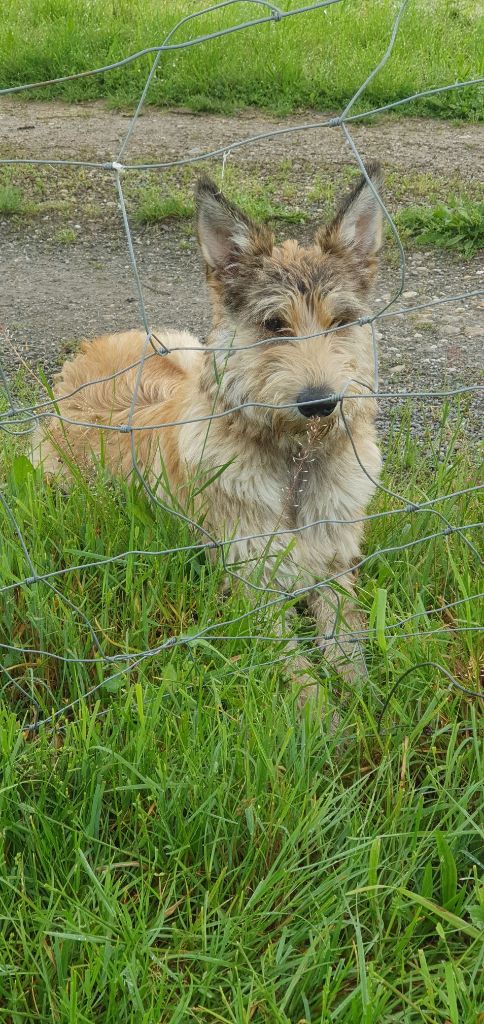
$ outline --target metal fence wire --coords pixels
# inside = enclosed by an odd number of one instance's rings
[[[89,632],[95,652],[91,659],[15,645],[3,638],[0,651],[20,654],[25,659],[40,657],[73,665],[91,663],[101,667],[96,684],[68,704],[62,704],[61,696],[52,696],[52,713],[42,716],[41,706],[34,693],[24,689],[6,664],[1,665],[6,687],[14,687],[32,704],[32,719],[21,726],[30,734],[69,713],[80,701],[87,701],[95,692],[129,673],[143,662],[182,644],[189,651],[203,637],[213,640],[233,639],[232,626],[247,621],[248,631],[234,634],[239,638],[281,643],[280,636],[265,636],[249,627],[261,607],[282,606],[288,596],[247,582],[255,593],[252,608],[233,618],[214,622],[196,631],[167,636],[154,647],[134,653],[107,654],[98,631],[81,609],[55,586],[60,577],[131,558],[169,559],[171,555],[217,548],[224,562],[230,543],[213,536],[179,509],[167,508],[153,492],[138,464],[132,423],[144,360],[160,356],[160,344],[148,320],[123,189],[123,171],[167,169],[219,157],[224,170],[227,157],[241,147],[253,147],[265,139],[318,129],[341,132],[352,155],[377,200],[396,242],[400,261],[398,286],[387,304],[352,323],[370,325],[372,331],[376,382],[374,396],[381,402],[395,398],[395,393],[378,390],[378,356],[375,329],[377,322],[449,302],[458,302],[484,293],[480,289],[410,306],[401,306],[398,301],[405,287],[405,254],[396,225],[371,180],[350,131],[352,123],[426,96],[484,83],[483,77],[433,88],[364,112],[352,113],[354,105],[390,57],[407,1],[403,0],[395,19],[388,44],[379,62],[337,117],[269,130],[226,145],[222,148],[174,160],[145,163],[123,163],[123,158],[161,60],[167,53],[205,44],[209,40],[324,9],[342,0],[325,0],[284,11],[266,0],[226,0],[180,19],[158,46],[146,48],[110,65],[47,81],[1,89],[0,95],[17,93],[111,71],[152,53],[152,65],[137,106],[115,160],[97,161],[50,159],[1,159],[0,165],[17,164],[57,165],[96,168],[101,172],[111,171],[119,206],[146,339],[142,359],[119,372],[139,366],[130,415],[121,430],[130,433],[133,468],[150,499],[166,511],[190,524],[195,532],[193,544],[159,550],[133,550],[49,571],[38,571],[5,493],[0,491],[0,499],[21,557],[28,570],[25,576],[0,587],[1,598],[5,603],[19,587],[44,587],[48,596],[63,602],[68,614],[74,614]],[[370,560],[454,534],[470,549],[478,565],[483,564],[474,541],[481,522],[451,523],[438,507],[445,498],[456,498],[482,489],[477,482],[464,489],[423,501],[411,501],[380,483],[375,485],[393,499],[396,507],[364,516],[365,522],[385,516],[433,514],[436,530],[406,543],[371,551],[360,559],[359,567]],[[62,401],[47,396],[33,405],[19,405],[0,360],[0,377],[8,408],[0,414],[0,429],[9,435],[20,436],[30,434],[37,423],[45,417],[55,416],[62,420]],[[174,39],[182,28],[210,13],[250,3],[259,15],[219,30],[180,41]],[[401,674],[381,703],[380,723],[395,691],[405,676],[424,665],[433,668],[438,683],[477,698],[479,692],[464,686],[439,662],[431,660],[417,663]],[[406,638],[405,626],[422,616],[438,615],[484,596],[478,593],[410,614],[385,627],[387,637]],[[408,399],[452,399],[463,394],[478,394],[482,389],[477,385],[444,390],[398,392]],[[435,630],[424,630],[421,635],[479,629],[479,625],[438,626]],[[341,573],[322,578],[311,587],[301,588],[300,594],[336,584]],[[288,650],[260,663],[260,667],[291,658],[295,651]],[[357,642],[373,634],[374,627],[345,633]],[[369,475],[354,445],[359,466]],[[314,334],[293,339],[302,344]],[[344,394],[339,397],[344,417]],[[226,564],[228,574],[239,575]],[[333,639],[336,624],[326,638]],[[313,523],[292,532],[318,525]],[[257,341],[260,346],[272,339]],[[164,423],[151,427],[160,430]],[[237,405],[230,412],[243,408]]]

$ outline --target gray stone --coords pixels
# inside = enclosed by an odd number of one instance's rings
[[[446,334],[450,337],[455,337],[460,336],[463,332],[462,327],[454,326],[446,324],[445,327]]]

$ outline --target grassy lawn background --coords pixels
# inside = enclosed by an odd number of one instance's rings
[[[345,0],[340,5],[288,19],[280,23],[260,26],[180,52],[164,55],[146,101],[163,105],[184,105],[199,110],[226,111],[251,104],[284,114],[305,107],[337,109],[346,103],[380,59],[386,47],[398,4],[395,0]],[[162,4],[154,0],[0,0],[0,88],[48,79],[110,63],[147,46],[157,45],[182,16],[203,9],[200,0],[171,0]],[[483,75],[482,10],[473,0],[409,0],[390,61],[366,90],[358,109],[385,104],[425,89]],[[62,97],[69,100],[106,98],[114,104],[133,104],[139,98],[153,57],[145,57],[122,69],[35,93],[40,97]],[[483,116],[482,92],[473,86],[399,107],[399,112],[471,119]],[[261,15],[263,9],[249,2],[203,17],[182,28],[175,42]],[[301,5],[285,1],[284,10]]]

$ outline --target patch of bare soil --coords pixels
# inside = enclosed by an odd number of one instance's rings
[[[126,243],[113,192],[102,218],[83,216],[82,202],[76,209],[75,240],[69,243],[56,240],[53,215],[30,218],[0,218],[0,350],[3,364],[10,373],[25,361],[32,369],[41,364],[49,375],[80,338],[140,325],[140,312]],[[482,365],[483,295],[378,321],[382,389],[394,391],[432,391],[475,384]],[[114,160],[129,123],[126,115],[105,109],[100,103],[69,106],[56,103],[29,103],[4,99],[0,104],[0,157]],[[186,327],[203,338],[209,327],[208,302],[196,241],[184,222],[133,228],[133,240],[149,321],[160,326]],[[405,174],[416,171],[449,180],[457,177],[471,186],[478,167],[484,133],[481,126],[385,117],[366,125],[355,123],[350,130],[363,158],[380,157],[386,169]],[[203,153],[270,129],[283,127],[289,123],[250,112],[233,117],[157,111],[148,107],[140,118],[123,159],[126,163],[140,159],[169,160]],[[283,159],[289,160],[296,180],[349,163],[348,149],[338,128],[283,135],[236,149],[229,158],[264,180]],[[408,253],[406,282],[397,307],[410,306],[483,288],[482,260],[464,260],[435,249]],[[376,302],[384,305],[399,283],[399,269],[393,257],[384,261]],[[416,399],[416,422],[439,417],[441,399]],[[306,238],[310,228],[290,226],[284,233]],[[475,398],[469,412],[469,424],[476,426],[478,419]],[[290,119],[293,126],[309,121],[308,116]],[[384,404],[385,421],[393,402]]]

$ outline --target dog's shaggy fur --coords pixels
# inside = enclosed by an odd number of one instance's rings
[[[270,229],[255,224],[221,194],[209,179],[200,180],[197,190],[198,233],[213,304],[213,329],[205,345],[187,333],[153,331],[169,354],[155,354],[142,330],[104,336],[82,344],[80,352],[64,365],[54,388],[63,422],[55,417],[41,423],[34,444],[34,458],[51,474],[66,476],[73,461],[87,474],[94,458],[101,456],[111,472],[128,477],[133,471],[133,445],[138,466],[155,493],[165,502],[190,509],[218,539],[243,538],[230,545],[230,561],[245,561],[250,568],[264,555],[264,571],[255,578],[259,586],[291,593],[335,575],[347,598],[352,594],[352,567],[359,561],[365,510],[374,488],[354,452],[374,480],[380,472],[380,459],[375,430],[373,355],[370,327],[346,324],[365,315],[382,239],[382,216],[373,191],[362,178],[342,205],[332,223],[317,232],[313,244],[305,249],[292,239],[276,247]],[[308,593],[308,605],[321,635],[334,631],[335,593],[323,588]],[[362,625],[350,597],[343,610],[344,631]],[[333,643],[326,647],[326,656],[334,658],[348,644]],[[379,184],[379,168],[373,164],[368,170],[373,183]],[[137,430],[99,429],[130,425]],[[68,420],[91,424],[79,427]],[[344,394],[343,403],[331,397]],[[337,325],[335,333],[321,333]]]

